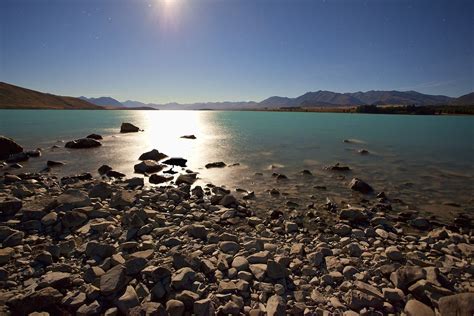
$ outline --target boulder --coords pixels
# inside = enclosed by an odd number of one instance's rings
[[[102,165],[102,166],[98,168],[98,173],[102,175],[107,173],[107,172],[112,170],[113,168],[107,165]]]
[[[102,294],[106,296],[117,293],[121,290],[127,285],[128,281],[125,271],[125,267],[122,265],[117,265],[106,272],[105,274],[101,276],[100,281],[100,290]]]
[[[152,151],[146,152],[141,155],[140,154],[139,160],[151,160],[158,161],[168,157],[166,154],[162,153],[160,153],[157,149],[153,149]]]
[[[9,138],[2,136],[0,136],[0,160],[4,160],[6,159],[11,155],[12,155],[23,152],[23,148],[13,140]]]
[[[129,315],[129,313],[130,309],[135,307],[139,305],[140,303],[138,296],[135,290],[132,286],[127,286],[125,291],[123,295],[118,298],[117,301],[116,305],[119,309],[124,315]]]
[[[350,208],[343,209],[341,210],[339,215],[340,219],[348,220],[350,222],[363,222],[367,220],[368,218],[363,208],[350,207]]]
[[[266,308],[268,316],[285,316],[286,314],[286,305],[284,300],[281,296],[277,295],[273,295],[268,299]]]
[[[81,138],[83,139],[79,139],[67,142],[65,145],[66,148],[76,149],[89,148],[98,147],[102,145],[100,142],[94,139],[90,138]]]
[[[139,132],[140,130],[140,128],[130,123],[125,122],[121,124],[120,133],[126,133]]]
[[[374,191],[372,187],[368,184],[362,180],[358,178],[353,178],[350,183],[349,186],[350,189],[364,194],[368,194],[373,192]]]
[[[177,177],[176,182],[177,185],[184,184],[182,183],[192,185],[197,179],[197,174],[195,173],[191,173],[187,174],[181,174]]]
[[[410,299],[406,304],[404,308],[404,313],[405,311],[406,316],[435,316],[434,312],[430,307],[415,299]],[[442,314],[443,316],[446,314]]]
[[[148,173],[153,173],[161,171],[164,167],[153,160],[144,160],[138,164],[134,165],[134,171],[137,173],[143,173],[141,174]]]
[[[474,292],[468,292],[466,293],[462,293],[443,297],[438,300],[438,305],[441,315],[446,316],[469,316],[474,315]]]
[[[175,289],[179,291],[182,290],[190,290],[195,279],[196,274],[194,270],[188,267],[183,267],[185,268],[182,268],[177,271],[172,275],[171,284]]]
[[[0,214],[6,216],[10,216],[15,214],[21,209],[23,204],[21,200],[14,197],[5,196],[1,196],[0,199]]]
[[[182,316],[183,315],[185,310],[185,306],[183,302],[182,302],[178,300],[172,299],[166,302],[166,310],[169,315],[180,316]]]
[[[81,212],[74,210],[69,210],[71,211],[67,211],[65,215],[63,216],[61,220],[63,227],[68,228],[73,228],[77,227],[81,225],[87,221],[87,215]]]
[[[396,287],[406,291],[410,285],[421,279],[425,278],[426,274],[425,270],[420,267],[416,266],[402,266],[397,270],[391,273],[390,279],[395,286]]]
[[[186,167],[187,160],[183,158],[178,158],[174,157],[176,158],[171,158],[164,161],[163,162],[164,164],[171,165],[175,166]]]

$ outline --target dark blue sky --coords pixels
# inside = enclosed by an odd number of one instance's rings
[[[372,90],[415,90],[426,93],[456,96],[474,91],[474,1],[432,0],[403,1],[259,0],[55,0],[0,0],[0,80],[30,88],[64,95],[111,96],[121,100],[130,99],[151,102],[183,102],[237,100],[261,100],[271,95],[296,96],[308,91],[325,90],[348,92]]]

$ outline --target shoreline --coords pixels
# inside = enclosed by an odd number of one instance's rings
[[[379,112],[381,113],[363,112],[358,112],[356,107],[309,108],[292,108],[284,109],[280,108],[272,109],[161,109],[149,108],[145,109],[141,108],[114,108],[92,109],[59,109],[37,108],[0,108],[0,110],[22,110],[20,111],[38,110],[45,111],[50,110],[55,111],[59,110],[74,111],[200,111],[204,112],[208,111],[217,112],[263,112],[306,113],[323,113],[346,114],[394,115],[419,116],[470,116],[474,115],[474,106],[473,106],[467,110],[456,110],[454,106],[447,106],[455,112],[443,112],[442,110],[438,113],[421,113],[411,112],[389,113]]]
[[[35,311],[46,311],[50,313],[104,314],[111,315],[154,311],[161,315],[184,315],[193,312],[197,315],[231,314],[268,315],[339,313],[346,315],[366,314],[371,312],[419,314],[423,311],[446,311],[454,305],[465,312],[474,299],[472,225],[465,226],[468,219],[459,218],[448,228],[410,211],[393,213],[390,199],[383,194],[369,196],[359,193],[364,206],[358,207],[342,206],[331,201],[321,205],[313,205],[304,217],[290,210],[258,208],[260,196],[256,201],[249,193],[235,192],[210,184],[194,186],[195,172],[183,169],[175,182],[164,186],[144,186],[143,178],[115,179],[107,176],[98,178],[88,174],[60,178],[46,174],[2,175],[0,182],[1,236],[0,309],[5,314],[26,315]]]

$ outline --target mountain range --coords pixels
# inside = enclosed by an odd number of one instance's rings
[[[100,97],[96,98],[59,96],[32,90],[5,83],[0,81],[0,108],[25,108],[64,109],[149,109],[176,110],[200,110],[204,109],[215,110],[276,109],[283,108],[340,107],[351,107],[363,105],[415,105],[419,106],[434,105],[474,105],[474,92],[455,98],[442,95],[432,95],[424,94],[414,91],[373,91],[349,93],[340,93],[320,90],[315,92],[309,92],[294,98],[275,96],[270,97],[260,102],[249,101],[235,102],[210,102],[183,104],[177,103],[155,104],[129,100],[121,102],[111,97]]]

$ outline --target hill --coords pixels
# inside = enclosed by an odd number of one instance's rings
[[[469,105],[474,106],[474,92],[471,92],[471,93],[461,96],[453,100],[452,103],[454,105],[462,105],[467,106]]]
[[[124,107],[124,105],[122,103],[115,99],[110,97],[87,98],[87,97],[82,96],[78,98],[81,99],[93,104],[100,106],[105,106],[120,107]]]
[[[41,92],[20,87],[6,83],[0,81],[0,108],[7,109],[102,109],[101,107],[93,104],[81,99],[67,96],[60,96]]]
[[[450,104],[454,99],[450,97],[439,95],[430,95],[424,94],[414,91],[373,91],[349,93],[340,93],[320,90],[315,92],[309,92],[295,98],[291,98],[274,96],[261,101],[258,105],[270,108],[287,107],[312,107],[317,106],[321,107],[330,106],[348,106],[371,105],[416,105],[420,106],[433,105],[443,105]]]

